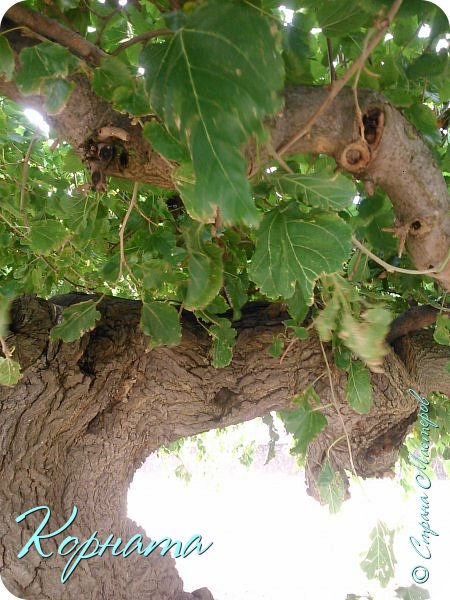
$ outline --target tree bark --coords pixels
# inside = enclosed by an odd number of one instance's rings
[[[384,476],[391,471],[402,442],[416,415],[417,404],[405,390],[416,385],[394,352],[386,356],[383,373],[372,374],[374,405],[367,415],[358,415],[348,405],[345,394],[346,374],[332,366],[330,348],[326,348],[330,370],[326,367],[320,343],[315,335],[294,345],[282,362],[266,353],[274,335],[283,330],[284,314],[273,319],[265,306],[252,306],[235,326],[238,330],[237,345],[231,366],[218,370],[210,366],[208,335],[186,314],[181,346],[148,350],[147,340],[139,329],[140,303],[116,298],[105,298],[99,306],[102,316],[95,329],[71,344],[50,341],[49,330],[58,320],[63,306],[81,300],[79,294],[47,301],[31,297],[20,297],[13,305],[9,340],[25,373],[15,389],[0,387],[0,468],[1,472],[0,565],[4,582],[11,591],[23,598],[46,600],[85,598],[176,600],[209,597],[205,590],[193,596],[184,591],[172,558],[158,555],[111,558],[109,554],[83,561],[64,586],[59,580],[66,561],[55,556],[44,560],[33,550],[20,560],[16,556],[44,515],[40,514],[17,525],[14,518],[35,506],[48,506],[52,509],[51,532],[66,522],[75,505],[80,511],[70,530],[42,543],[44,552],[54,551],[67,534],[86,541],[95,530],[101,543],[112,533],[126,541],[141,530],[126,517],[126,494],[135,471],[151,452],[182,437],[244,421],[272,411],[293,408],[292,398],[312,384],[319,397],[329,424],[309,447],[307,481],[310,493],[318,497],[315,481],[327,451],[333,468],[339,471],[348,485],[344,469],[351,469],[349,446],[356,472],[363,477]]]
[[[341,167],[365,182],[369,194],[378,184],[391,198],[396,216],[394,232],[406,245],[414,264],[421,270],[435,269],[438,273],[432,275],[446,290],[450,290],[450,262],[448,256],[450,245],[450,203],[446,184],[438,165],[419,133],[381,94],[366,90],[359,90],[359,102],[365,127],[363,140],[360,136],[360,124],[356,114],[353,90],[345,88],[315,122],[309,133],[289,148],[290,153],[322,153],[332,155]],[[76,87],[64,108],[48,120],[82,157],[90,172],[103,183],[104,175],[118,176],[173,189],[172,174],[177,165],[169,163],[155,152],[143,136],[141,126],[122,114],[117,112],[106,102],[95,95],[86,76],[78,74],[75,78]],[[267,123],[273,149],[282,148],[296,132],[303,128],[329,93],[325,87],[297,86],[285,90],[285,107],[282,113]],[[65,37],[65,28],[55,21],[40,18],[28,8],[15,6],[6,13],[6,22],[25,26],[38,34],[59,43],[64,43],[72,52],[96,65],[101,61],[103,51],[96,52],[85,39],[75,34]],[[120,140],[120,158],[104,164],[96,155],[100,129],[111,126],[118,127],[128,134],[128,141]],[[26,102],[45,114],[44,99],[38,96],[25,98],[13,81],[0,83],[0,93],[19,102]],[[22,47],[37,42],[14,31],[6,35],[16,53],[17,68],[20,64],[19,53]],[[250,146],[247,150],[250,171],[254,169],[257,153]]]
[[[148,343],[139,328],[140,303],[108,298],[100,304],[102,319],[93,330],[72,344],[50,341],[49,331],[61,314],[61,306],[81,299],[76,296],[48,301],[26,296],[13,303],[9,340],[25,374],[15,389],[0,387],[0,567],[5,584],[16,595],[34,600],[87,599],[205,600],[212,597],[208,591],[185,592],[172,558],[157,554],[112,558],[110,553],[82,562],[65,585],[59,581],[66,560],[55,555],[58,545],[69,533],[84,541],[96,530],[101,543],[111,534],[126,541],[141,531],[126,515],[126,494],[135,471],[151,452],[182,437],[248,420],[273,410],[292,409],[294,396],[312,385],[319,396],[328,424],[309,447],[306,474],[308,491],[318,499],[317,476],[327,455],[348,489],[347,469],[367,478],[390,474],[402,443],[415,418],[418,405],[406,391],[411,386],[423,393],[446,386],[441,370],[430,368],[428,341],[407,335],[395,343],[403,362],[392,351],[385,359],[382,373],[371,374],[374,400],[370,413],[360,416],[349,407],[346,397],[346,374],[334,368],[329,347],[325,346],[328,368],[317,336],[295,343],[282,362],[269,356],[265,349],[283,328],[284,314],[273,320],[264,306],[249,308],[239,323],[236,349],[231,366],[217,371],[210,364],[208,336],[186,314],[181,346],[147,351]],[[425,143],[398,111],[377,93],[361,91],[358,99],[366,120],[365,139],[359,139],[353,92],[345,89],[290,152],[326,153],[334,157],[339,165],[371,186],[380,185],[391,198],[397,216],[396,233],[405,235],[412,259],[420,270],[439,266],[447,256],[450,243],[449,199],[444,179]],[[173,188],[172,174],[176,166],[159,157],[142,135],[142,128],[94,94],[85,75],[75,75],[76,88],[61,113],[45,117],[82,157],[89,170]],[[301,86],[285,90],[285,111],[267,123],[273,149],[281,148],[309,119],[328,94],[325,88]],[[103,59],[100,50],[84,45],[76,36],[64,37],[60,24],[39,19],[34,12],[17,5],[6,14],[9,20],[64,45],[95,66]],[[15,517],[35,506],[48,506],[52,509],[51,532],[66,522],[75,505],[80,511],[70,530],[42,543],[44,550],[55,554],[45,560],[32,549],[22,560],[16,556],[41,520],[42,513],[16,524]],[[128,139],[119,141],[128,160],[104,164],[92,154],[100,140],[100,129],[113,126],[126,131]],[[24,97],[13,82],[0,81],[0,93],[45,113],[42,96]],[[16,55],[18,69],[20,48],[37,42],[14,31],[7,35]],[[434,278],[450,290],[450,263]],[[254,149],[248,146],[249,171],[257,167]],[[448,349],[443,349],[439,360],[448,359]]]

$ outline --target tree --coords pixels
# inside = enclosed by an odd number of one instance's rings
[[[59,579],[67,559],[56,554],[63,535],[45,541],[46,560],[31,551],[19,560],[17,554],[43,518],[34,513],[18,524],[14,519],[34,506],[51,506],[51,532],[65,523],[76,505],[80,510],[68,533],[86,541],[95,529],[102,543],[110,532],[128,541],[138,530],[126,517],[126,490],[137,467],[153,451],[180,438],[280,410],[296,441],[295,451],[305,461],[309,494],[336,508],[348,492],[347,470],[364,477],[389,475],[417,415],[417,402],[406,390],[450,392],[448,369],[450,330],[445,295],[450,288],[450,217],[446,178],[450,172],[447,131],[449,110],[447,18],[434,4],[420,1],[292,1],[282,10],[270,0],[184,2],[32,0],[12,6],[1,23],[0,72],[2,158],[0,224],[1,248],[0,329],[1,474],[1,566],[3,579],[12,592],[27,598],[140,598],[165,599],[212,598],[207,589],[185,593],[171,557],[155,554],[114,559],[109,552],[82,562],[64,585]],[[441,426],[432,436],[437,452],[447,445],[448,403],[439,398],[430,409]],[[23,115],[23,107],[38,109],[50,125],[50,140],[33,129]]]

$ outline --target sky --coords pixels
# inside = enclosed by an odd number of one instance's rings
[[[344,503],[340,512],[335,516],[307,495],[303,473],[290,455],[286,436],[282,437],[275,460],[264,467],[265,450],[257,452],[254,465],[248,468],[240,464],[232,449],[238,439],[256,439],[260,446],[268,441],[267,429],[259,420],[248,424],[221,440],[210,431],[211,454],[216,458],[199,463],[192,449],[187,448],[182,457],[185,469],[193,475],[189,485],[174,475],[180,461],[174,457],[160,459],[153,454],[136,474],[128,496],[128,515],[145,529],[151,539],[167,536],[184,541],[199,532],[206,544],[214,542],[206,553],[177,559],[177,567],[188,591],[207,586],[217,600],[344,600],[349,593],[364,595],[370,592],[376,600],[394,600],[396,587],[412,585],[411,570],[421,561],[408,540],[412,536],[420,538],[420,495],[418,485],[407,498],[397,480],[372,480],[351,482],[351,499]],[[448,583],[448,557],[450,545],[449,480],[433,480],[429,491],[430,507],[430,525],[439,535],[430,539],[431,558],[426,562],[431,576],[425,586],[433,600],[445,600]],[[369,581],[360,567],[362,556],[370,547],[370,533],[380,519],[391,529],[396,529],[394,552],[397,562],[394,580],[383,590],[376,580]]]

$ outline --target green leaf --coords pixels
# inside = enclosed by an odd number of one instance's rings
[[[437,317],[436,324],[434,334],[434,338],[436,342],[442,345],[450,346],[450,318],[448,314],[441,314]]]
[[[352,357],[351,352],[334,334],[333,339],[333,356],[335,364],[338,368],[344,371],[349,371],[352,361]]]
[[[341,328],[338,335],[344,341],[345,345],[351,349],[353,353],[360,357],[369,367],[375,370],[379,369],[383,358],[390,350],[385,342],[385,340],[391,320],[391,316],[388,310],[381,307],[369,309],[362,314],[363,321],[356,320],[351,313],[345,312],[342,317],[341,324]]]
[[[298,323],[302,323],[307,315],[309,307],[299,288],[297,284],[294,294],[288,299],[286,303],[288,308],[289,313],[294,320]]]
[[[11,387],[15,386],[22,376],[20,370],[20,364],[12,359],[8,358],[0,357],[0,385]]]
[[[134,78],[129,69],[120,59],[110,56],[102,60],[101,66],[95,69],[92,83],[92,87],[95,93],[106,100],[112,101],[115,90],[122,87],[133,87]]]
[[[188,146],[192,157],[195,174],[195,200],[190,213],[195,219],[205,222],[214,219],[218,206],[225,225],[240,222],[255,225],[258,221],[258,214],[252,199],[246,171],[247,167],[241,148],[252,134],[261,134],[263,118],[276,112],[281,106],[280,91],[283,85],[283,66],[277,42],[277,31],[261,13],[242,3],[212,1],[202,4],[186,21],[185,25],[174,34],[161,57],[163,44],[149,44],[142,54],[140,61],[146,70],[145,74],[152,107],[163,120],[170,133]]]
[[[420,103],[416,103],[404,110],[407,117],[419,131],[421,131],[430,143],[438,143],[441,138],[440,132],[437,127],[436,116],[430,107]],[[411,130],[412,130],[411,126],[408,131],[410,135],[414,135]]]
[[[292,450],[293,453],[300,456],[305,456],[308,446],[315,437],[320,433],[327,423],[327,420],[323,413],[313,409],[320,406],[320,400],[312,387],[309,387],[303,394],[296,397],[293,401],[300,406],[291,411],[283,411],[279,413],[284,423],[287,432],[293,434],[295,444]]]
[[[0,77],[3,77],[5,81],[10,81],[14,73],[15,67],[15,63],[14,56],[13,52],[5,35],[0,35]]]
[[[16,77],[16,82],[23,93],[26,94],[39,91],[41,85],[45,79],[51,77],[67,78],[71,68],[75,66],[77,62],[69,50],[58,44],[50,42],[44,42],[33,46],[25,48],[20,52],[20,59],[21,67]]]
[[[425,589],[414,584],[407,588],[403,587],[396,588],[396,598],[403,600],[426,600],[430,599],[430,593]]]
[[[149,114],[150,110],[149,103],[149,99],[145,89],[143,80],[139,77],[132,85],[124,83],[124,84],[115,89],[112,96],[114,107],[119,111],[128,113],[133,116],[145,116]]]
[[[324,210],[334,210],[339,211],[351,205],[356,192],[354,184],[350,179],[342,175],[330,175],[324,172],[309,175],[295,174],[284,174],[278,175],[275,179],[275,187],[280,194],[288,194],[310,206]]]
[[[214,298],[210,304],[205,308],[205,312],[209,313],[211,315],[219,315],[224,313],[228,311],[230,307],[226,301],[223,297],[219,295]],[[214,319],[211,320],[214,321]]]
[[[90,17],[91,15],[90,11],[85,10],[85,7],[81,6],[79,0],[70,0],[71,3],[79,6],[79,8],[75,8],[67,11],[65,14],[67,18],[70,22],[74,29],[79,32],[83,35],[87,35],[89,36],[96,34],[87,32],[87,28],[91,23]]]
[[[339,270],[351,250],[351,231],[347,224],[336,215],[319,213],[308,215],[302,214],[293,202],[281,208],[277,208],[266,214],[259,229],[256,250],[249,269],[250,278],[260,287],[261,292],[272,298],[282,297],[288,299],[293,296],[297,284],[308,306],[312,303],[314,282],[323,273],[333,273]]]
[[[91,205],[84,196],[70,196],[61,194],[54,200],[53,209],[54,215],[63,219],[65,224],[70,228],[72,232],[86,227],[87,219]]]
[[[276,444],[280,438],[273,419],[272,412],[262,417],[262,422],[268,427],[269,431],[269,440],[268,451],[265,463],[265,465],[269,463],[275,456],[276,452]]]
[[[424,78],[429,79],[441,75],[445,70],[447,63],[446,56],[441,56],[435,53],[424,53],[412,64],[406,69],[406,74],[409,79],[415,79]]]
[[[233,309],[233,320],[238,320],[241,316],[241,309],[246,303],[248,299],[247,291],[248,289],[248,278],[246,274],[233,275],[225,274],[224,281],[226,294]]]
[[[67,153],[64,159],[63,170],[68,171],[66,172],[72,173],[84,170],[84,166],[79,155],[75,153],[71,148]]]
[[[324,35],[330,37],[339,37],[348,35],[350,31],[358,30],[362,26],[369,24],[373,20],[373,16],[365,12],[362,8],[361,4],[357,2],[350,3],[346,0],[335,0],[326,2],[317,3],[317,18],[319,27],[323,30]]]
[[[326,342],[331,341],[333,332],[336,328],[337,319],[340,317],[341,306],[337,295],[333,295],[328,301],[324,309],[319,314],[315,321],[315,325],[321,339],[321,340]]]
[[[62,322],[51,329],[50,336],[52,340],[61,339],[66,343],[75,341],[81,337],[84,333],[94,329],[96,321],[100,320],[101,314],[97,309],[95,300],[88,300],[88,301],[77,303],[65,308],[62,317]]]
[[[61,5],[61,8],[64,12],[68,10],[76,8],[79,4],[79,0],[59,0],[59,4]]]
[[[186,296],[184,302],[184,307],[189,310],[193,310],[205,308],[215,298],[223,284],[223,269],[222,258],[223,250],[211,242],[202,242],[202,235],[204,231],[204,227],[199,223],[185,230],[185,237],[189,258],[188,265],[189,275],[189,279]]]
[[[309,330],[303,327],[293,327],[293,331],[295,336],[299,339],[304,340],[308,339],[309,335]]]
[[[391,102],[394,106],[399,107],[410,107],[415,101],[414,97],[407,90],[395,88],[393,89],[386,90],[385,95]]]
[[[181,339],[181,329],[178,312],[174,307],[167,303],[143,300],[141,319],[141,327],[144,333],[150,337],[150,347],[153,348],[159,346],[171,346],[179,344]]]
[[[448,146],[445,154],[441,159],[441,166],[442,170],[448,173],[450,173],[450,147]]]
[[[113,283],[117,281],[119,275],[120,261],[120,254],[118,253],[105,263],[103,265],[101,272],[102,278],[106,281]]]
[[[373,402],[372,397],[372,389],[369,372],[361,361],[352,360],[349,367],[346,391],[348,402],[353,409],[360,414],[364,414],[370,411]]]
[[[359,252],[355,252],[349,262],[347,271],[350,276],[351,273],[351,280],[355,282],[362,282],[367,281],[370,277],[370,270],[368,264],[369,260],[368,256]]]
[[[59,113],[65,106],[75,86],[74,82],[68,82],[60,78],[52,79],[45,80],[43,85],[42,90],[46,98],[45,104],[48,114],[55,115]]]
[[[210,334],[213,338],[213,342],[210,351],[210,355],[212,358],[212,365],[216,368],[222,368],[227,366],[231,362],[234,348],[237,331],[232,327],[231,322],[227,319],[219,319],[215,318],[215,324],[209,330]]]
[[[174,273],[169,263],[163,260],[157,259],[150,259],[139,265],[142,270],[143,276],[143,285],[145,290],[155,290],[162,293],[165,288],[166,284],[177,284],[177,273]]]
[[[378,250],[378,255],[381,251],[384,256],[396,255],[397,253],[398,242],[392,233],[383,231],[383,228],[390,227],[389,223],[392,224],[393,214],[390,209],[389,212],[384,212],[376,215],[365,229],[365,233],[367,240],[372,247],[372,250]]]
[[[394,531],[389,529],[382,521],[378,521],[370,536],[371,544],[361,564],[361,568],[366,574],[369,579],[377,579],[380,583],[382,587],[385,587],[394,575],[394,566],[396,562],[393,549],[394,537]]]
[[[68,233],[64,225],[58,221],[49,219],[47,220],[34,223],[30,234],[31,242],[30,246],[33,251],[40,254],[47,254],[59,246],[64,241],[68,234]]]
[[[9,294],[5,295],[2,293],[0,293],[0,337],[6,337],[8,331],[8,327],[10,323],[10,312],[12,297],[8,297]]]
[[[275,336],[272,342],[267,349],[268,354],[273,357],[278,359],[281,355],[284,347],[284,343],[280,336]]]
[[[327,457],[323,463],[321,471],[317,479],[317,485],[320,496],[322,502],[328,505],[329,511],[333,514],[339,511],[344,500],[345,492],[344,483],[340,474],[332,470]]]
[[[176,468],[174,472],[177,478],[182,480],[187,484],[191,481],[192,477],[192,475],[185,466],[184,464],[179,464]]]
[[[283,54],[286,70],[286,84],[312,83],[313,79],[311,71],[310,61],[313,55],[310,45],[311,41],[310,31],[315,25],[314,15],[310,13],[302,13],[296,12],[293,17],[292,24],[283,28],[284,37],[283,44]]]
[[[162,123],[151,121],[144,124],[143,134],[145,138],[147,138],[152,145],[155,151],[164,156],[169,160],[180,162],[185,161],[189,159],[189,153],[187,149],[179,140],[170,133]]]

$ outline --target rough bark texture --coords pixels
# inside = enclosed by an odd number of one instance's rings
[[[153,554],[149,557],[110,558],[109,553],[82,563],[63,587],[59,580],[65,561],[54,557],[43,559],[33,551],[20,560],[15,557],[44,515],[16,524],[14,518],[34,506],[45,505],[52,507],[51,531],[66,522],[75,504],[80,512],[71,530],[43,543],[44,551],[53,551],[66,535],[76,535],[84,541],[96,530],[101,542],[111,533],[126,540],[141,530],[126,517],[126,493],[135,471],[152,451],[179,438],[247,420],[276,409],[290,409],[293,396],[313,384],[325,408],[328,425],[311,446],[308,459],[307,480],[310,493],[317,497],[315,480],[325,454],[333,442],[347,433],[356,471],[364,477],[385,476],[394,465],[402,441],[416,413],[416,403],[405,391],[414,384],[401,361],[392,353],[386,358],[383,373],[373,375],[374,405],[369,414],[360,416],[351,410],[345,398],[345,375],[332,367],[333,398],[321,348],[316,336],[295,345],[282,362],[269,356],[266,350],[285,315],[271,319],[266,307],[253,306],[236,326],[239,331],[234,359],[228,368],[217,370],[210,365],[208,336],[191,321],[185,319],[181,346],[173,348],[160,348],[147,352],[147,341],[139,329],[140,303],[108,297],[99,305],[103,316],[95,329],[78,341],[69,344],[49,341],[49,329],[57,322],[63,306],[81,299],[77,293],[48,302],[34,297],[22,297],[13,304],[10,345],[15,347],[25,375],[14,389],[0,387],[1,436],[0,441],[1,500],[0,515],[0,566],[5,584],[18,596],[38,600],[151,598],[155,600],[182,600],[211,597],[206,589],[193,595],[184,591],[172,559]],[[332,465],[346,478],[344,469],[351,469],[347,441],[341,439],[329,453]]]
[[[445,364],[449,361],[450,352],[449,348],[435,343],[429,332],[421,331],[410,335],[402,337],[394,343],[394,347],[397,354],[407,366],[408,370],[418,383],[420,389],[439,391],[450,397],[450,377],[445,375],[446,373]]]
[[[309,493],[318,498],[316,479],[328,450],[332,467],[348,482],[345,471],[354,468],[362,477],[385,476],[392,468],[402,442],[415,417],[417,404],[405,391],[412,386],[426,394],[431,388],[449,392],[427,338],[404,336],[395,345],[405,364],[392,352],[385,359],[383,373],[373,374],[374,404],[368,415],[358,415],[349,407],[345,395],[346,375],[332,367],[329,374],[316,336],[295,344],[281,363],[265,351],[285,318],[271,319],[264,307],[253,307],[236,326],[239,332],[232,365],[219,371],[210,366],[208,337],[186,318],[181,346],[147,351],[147,341],[139,329],[140,303],[108,298],[101,303],[102,319],[93,332],[70,344],[50,342],[49,329],[57,322],[62,306],[77,298],[61,298],[50,302],[27,296],[16,301],[13,308],[9,343],[25,371],[22,381],[13,389],[0,387],[0,568],[4,582],[18,596],[35,600],[84,599],[212,600],[209,590],[186,593],[171,558],[157,555],[112,558],[109,553],[82,563],[64,586],[59,582],[65,559],[39,557],[33,550],[21,560],[15,557],[42,518],[41,514],[17,525],[15,517],[36,505],[52,507],[51,531],[65,523],[75,504],[80,512],[70,530],[43,544],[45,551],[54,551],[67,534],[86,540],[96,529],[101,542],[111,533],[126,540],[141,530],[126,517],[126,493],[135,471],[152,451],[181,437],[247,420],[274,410],[290,409],[294,396],[312,383],[325,408],[328,425],[310,446],[306,474]],[[361,90],[359,99],[365,122],[365,139],[359,140],[353,93],[345,89],[290,152],[326,153],[334,157],[341,166],[372,186],[379,185],[390,195],[397,216],[396,233],[406,238],[412,259],[420,270],[438,266],[446,257],[450,243],[449,200],[445,182],[426,145],[405,119],[381,95]],[[142,136],[141,124],[134,124],[93,93],[85,74],[75,75],[76,87],[64,110],[47,120],[81,155],[92,174],[113,175],[173,188],[171,175],[174,167],[156,153]],[[285,110],[267,124],[273,148],[281,148],[307,121],[327,95],[327,89],[301,86],[285,90]],[[102,53],[20,5],[11,8],[2,27],[19,24],[68,48],[93,65],[100,64]],[[97,152],[102,127],[120,127],[128,136],[127,140],[115,139],[121,159],[103,164]],[[0,81],[0,94],[44,112],[42,97],[24,97],[13,82]],[[16,31],[7,36],[17,55],[24,46],[37,41]],[[450,264],[435,278],[450,290]],[[249,170],[255,167],[256,150],[248,147]],[[442,349],[439,361],[449,360],[448,349]]]
[[[328,154],[334,157],[340,166],[365,181],[369,192],[378,184],[391,198],[396,216],[395,233],[406,244],[413,262],[419,270],[440,269],[445,264],[450,246],[450,207],[447,187],[437,163],[420,135],[406,119],[380,94],[369,91],[359,91],[359,98],[365,129],[364,139],[360,139],[358,122],[352,89],[346,88],[340,93],[331,106],[317,120],[309,133],[290,148],[289,153],[307,152]],[[171,176],[174,167],[155,153],[142,135],[141,125],[135,124],[124,115],[116,112],[108,104],[93,93],[86,75],[77,75],[76,88],[64,109],[57,115],[47,119],[81,155],[92,174],[98,189],[102,189],[104,174],[134,179],[167,188],[174,188]],[[290,140],[294,133],[301,130],[326,97],[328,90],[322,87],[300,86],[285,90],[285,110],[268,124],[272,147],[280,148]],[[59,43],[64,40],[65,32],[37,17],[35,13],[24,7],[15,6],[6,13],[5,29],[8,23],[25,25],[39,34]],[[104,164],[97,155],[100,128],[114,125],[129,133],[128,141],[112,140],[121,147],[116,154],[120,158]],[[101,51],[97,52],[72,35],[65,44],[71,51],[96,65],[101,61]],[[24,98],[13,82],[0,82],[0,93],[20,102],[31,104],[43,112],[43,98]],[[24,45],[37,42],[15,31],[7,35],[17,54]],[[445,289],[450,290],[450,260],[435,277]],[[257,155],[253,148],[248,148],[247,153],[251,166]]]

